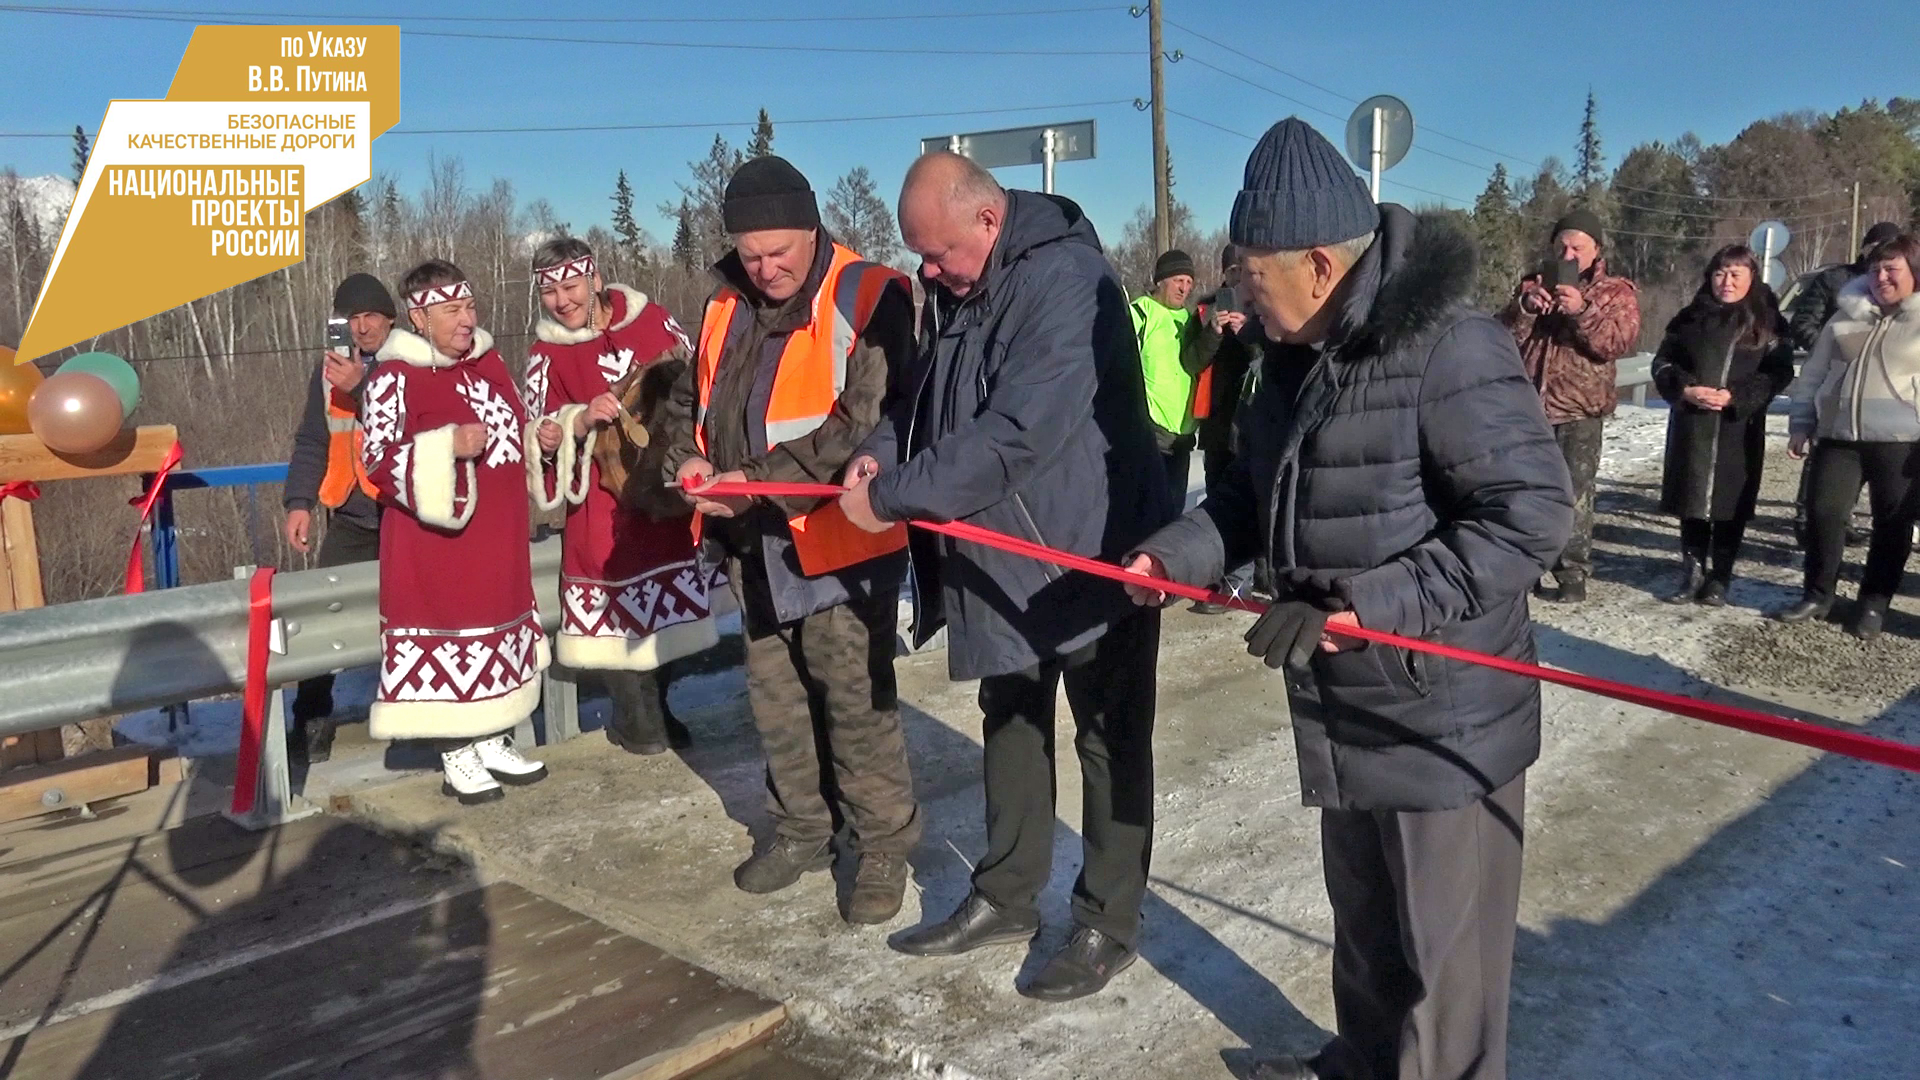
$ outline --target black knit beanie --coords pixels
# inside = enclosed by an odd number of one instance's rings
[[[1548,241],[1555,240],[1563,231],[1574,230],[1584,233],[1593,239],[1597,246],[1605,246],[1604,227],[1596,214],[1586,208],[1579,208],[1569,211],[1554,223]]]
[[[1223,246],[1220,255],[1220,269],[1223,274],[1238,264],[1237,254],[1233,245],[1230,243]]]
[[[334,315],[346,317],[369,312],[382,314],[397,319],[397,311],[393,298],[385,286],[373,275],[365,273],[355,273],[344,279],[336,288],[333,300]]]
[[[1372,234],[1379,227],[1380,214],[1365,184],[1328,140],[1300,118],[1290,117],[1274,125],[1261,138],[1246,163],[1243,184],[1232,209],[1228,234],[1236,247],[1294,251],[1335,244]]]
[[[1195,268],[1192,258],[1186,253],[1178,249],[1170,249],[1157,258],[1153,273],[1153,284],[1157,285],[1168,278],[1184,274],[1190,277],[1195,276]]]
[[[820,221],[815,195],[805,177],[785,159],[772,155],[750,159],[737,170],[727,184],[722,207],[724,228],[731,235],[765,230],[818,228]]]

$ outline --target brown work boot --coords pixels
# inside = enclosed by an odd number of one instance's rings
[[[752,856],[736,868],[733,879],[742,891],[755,894],[765,894],[780,891],[798,882],[804,874],[828,868],[834,861],[830,838],[816,842],[799,841],[783,836],[777,836],[768,848]]]
[[[846,920],[852,924],[875,925],[888,922],[901,910],[908,874],[908,865],[905,857],[897,854],[869,853],[860,856],[854,884],[847,906]]]

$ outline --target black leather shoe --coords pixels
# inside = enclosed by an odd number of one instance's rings
[[[957,955],[987,946],[1027,943],[1039,930],[1038,914],[1019,915],[999,909],[978,892],[973,892],[945,921],[895,937],[889,944],[896,951],[915,956],[938,956]]]
[[[1321,1080],[1320,1074],[1316,1072],[1308,1060],[1294,1056],[1264,1059],[1257,1061],[1249,1075],[1249,1080]]]
[[[1226,605],[1210,602],[1200,601],[1194,603],[1189,609],[1193,614],[1212,615],[1222,614],[1230,610]]]
[[[1066,945],[1021,992],[1028,997],[1051,1002],[1063,1002],[1090,996],[1104,989],[1111,980],[1137,960],[1137,952],[1097,930],[1084,926],[1076,929]]]
[[[1710,607],[1724,607],[1727,603],[1727,595],[1728,583],[1717,579],[1710,579],[1700,586],[1695,596],[1696,603]]]
[[[1776,612],[1773,617],[1778,621],[1789,624],[1797,624],[1824,618],[1831,612],[1833,597],[1808,594],[1802,600],[1788,608]]]
[[[1569,604],[1582,603],[1587,599],[1586,579],[1582,577],[1570,577],[1559,579],[1555,587],[1536,586],[1534,593],[1536,597],[1547,602]]]
[[[1699,599],[1699,595],[1707,583],[1705,574],[1700,561],[1690,556],[1683,560],[1680,585],[1675,591],[1665,598],[1667,603],[1678,604],[1693,602]]]
[[[1856,607],[1854,615],[1847,629],[1850,634],[1864,642],[1872,642],[1882,633],[1888,602],[1885,598],[1867,597],[1860,600]]]

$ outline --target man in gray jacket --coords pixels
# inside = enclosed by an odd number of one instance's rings
[[[921,256],[926,295],[919,355],[894,393],[886,418],[849,468],[849,492],[840,500],[850,521],[871,531],[912,519],[963,521],[1084,556],[1119,558],[1174,514],[1145,401],[1140,359],[1124,292],[1079,206],[1056,196],[1002,189],[983,169],[957,154],[925,155],[909,171],[899,203],[905,244]],[[1159,613],[1134,609],[1120,586],[977,544],[952,541],[914,530],[911,535],[917,641],[946,625],[951,678],[981,680],[988,844],[973,876],[973,892],[948,919],[895,940],[894,948],[913,955],[950,955],[989,945],[1027,943],[1040,926],[1036,902],[1053,865],[1055,706],[1062,682],[1073,714],[1083,778],[1085,868],[1074,888],[1075,931],[1067,945],[1022,992],[1056,1002],[1095,993],[1133,961],[1151,846],[1153,721]]]
[[[311,550],[313,517],[316,504],[328,508],[327,526],[320,544],[315,566],[324,568],[378,559],[381,509],[365,476],[360,449],[360,397],[365,379],[394,324],[397,309],[386,287],[371,274],[356,273],[341,281],[334,294],[333,315],[347,320],[351,344],[327,351],[309,383],[304,410],[296,433],[283,492],[286,540],[294,550],[304,555]],[[297,761],[322,762],[331,756],[334,677],[330,673],[300,682],[292,707],[288,735],[289,752]]]
[[[1568,471],[1512,338],[1497,322],[1464,306],[1476,272],[1472,240],[1445,218],[1376,204],[1337,150],[1305,123],[1292,117],[1271,129],[1252,152],[1230,221],[1231,240],[1243,254],[1244,289],[1262,329],[1259,390],[1241,415],[1239,453],[1200,506],[1141,545],[1129,568],[1187,584],[1206,584],[1258,552],[1270,554],[1280,597],[1246,634],[1250,653],[1287,672],[1303,801],[1320,808],[1324,871],[1335,918],[1333,986],[1339,1036],[1314,1058],[1264,1061],[1252,1075],[1269,1080],[1503,1080],[1509,983],[1520,882],[1524,775],[1540,748],[1540,686],[1529,678],[1328,633],[1344,623],[1527,662],[1535,656],[1526,594],[1565,542],[1573,523]],[[1137,602],[1164,603],[1164,594],[1136,587]]]

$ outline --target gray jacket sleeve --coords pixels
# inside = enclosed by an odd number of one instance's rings
[[[318,503],[319,490],[327,469],[329,444],[326,410],[329,389],[322,374],[316,371],[308,378],[308,391],[289,460],[287,478],[283,488],[283,506],[288,509],[312,510]]]
[[[1423,471],[1438,524],[1425,539],[1387,563],[1344,580],[1339,585],[1363,627],[1420,638],[1526,593],[1562,549],[1572,529],[1573,509],[1568,470],[1511,337],[1489,318],[1463,320],[1445,335],[1430,354],[1417,411]]]

